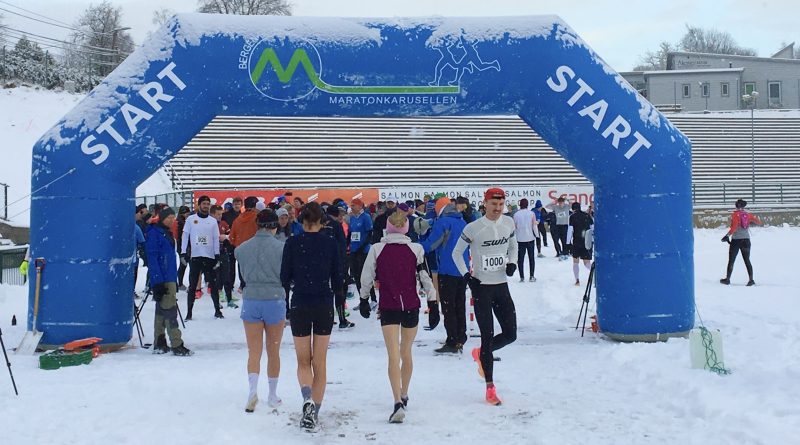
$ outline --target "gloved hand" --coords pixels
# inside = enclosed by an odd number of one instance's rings
[[[24,276],[27,276],[28,274],[29,265],[29,261],[25,260],[23,260],[19,267],[19,273]]]
[[[153,300],[157,302],[161,301],[161,300],[166,293],[167,292],[167,288],[166,283],[159,283],[152,286],[153,294]]]
[[[431,330],[435,329],[438,325],[440,321],[440,315],[439,306],[437,301],[428,301],[429,317],[429,325],[427,330]]]
[[[183,266],[187,266],[189,264],[190,260],[191,259],[189,254],[185,254],[181,256],[180,261]]]
[[[361,298],[360,301],[359,305],[359,309],[360,313],[363,318],[369,318],[370,316],[371,311],[370,304],[368,300],[368,299]]]
[[[506,265],[506,274],[508,277],[512,277],[516,271],[518,269],[517,268],[516,264],[510,263]]]
[[[726,234],[721,240],[723,242],[730,243],[730,239],[729,235]]]
[[[468,272],[463,277],[467,284],[470,289],[474,292],[477,287],[481,284],[480,280],[474,277]]]
[[[213,270],[217,270],[221,266],[220,255],[215,255],[215,262],[213,268]]]

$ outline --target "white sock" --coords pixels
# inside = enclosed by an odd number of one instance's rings
[[[248,375],[249,387],[249,398],[251,398],[257,395],[257,387],[258,383],[259,375],[258,373],[249,373]]]
[[[269,393],[270,397],[274,396],[277,397],[276,390],[277,390],[278,380],[280,380],[276,377],[277,378],[268,378],[269,389]]]
[[[573,263],[573,270],[574,276],[577,282],[579,279],[579,264],[577,263]]]

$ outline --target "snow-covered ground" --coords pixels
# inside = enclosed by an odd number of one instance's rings
[[[786,260],[786,247],[800,245],[800,228],[753,229],[753,260],[758,286],[745,288],[746,275],[740,259],[730,286],[719,285],[727,255],[727,245],[720,242],[721,230],[695,230],[696,303],[707,326],[723,332],[726,365],[734,373],[724,377],[690,367],[688,339],[674,339],[658,344],[621,344],[589,333],[585,339],[573,330],[583,290],[572,285],[571,265],[556,261],[552,245],[537,263],[537,283],[511,284],[519,321],[519,340],[498,353],[495,380],[504,405],[494,408],[483,403],[483,386],[471,357],[440,357],[431,352],[445,336],[441,325],[433,332],[419,330],[406,424],[387,424],[393,401],[385,371],[386,359],[378,321],[350,315],[357,325],[351,332],[333,332],[328,365],[328,387],[320,417],[323,429],[314,435],[303,432],[297,427],[301,401],[289,329],[283,337],[280,393],[285,404],[274,411],[262,403],[252,415],[243,411],[247,391],[246,348],[238,310],[225,310],[226,320],[214,320],[209,296],[202,297],[183,335],[187,346],[197,351],[193,357],[155,356],[148,350],[133,348],[99,357],[90,365],[51,371],[38,370],[36,357],[10,356],[21,395],[15,398],[6,370],[0,370],[0,444],[76,443],[80,444],[139,443],[262,443],[273,444],[320,443],[437,444],[441,443],[556,444],[796,444],[800,435],[800,329],[796,311],[800,285],[791,278],[796,264]],[[25,326],[10,327],[12,314],[22,321],[27,307],[25,289],[4,285],[0,287],[0,323],[7,348],[17,346]],[[143,317],[148,340],[152,339],[153,304],[148,302]],[[259,390],[265,401],[267,386],[263,373]],[[477,345],[477,339],[470,339],[467,348]]]
[[[29,216],[31,185],[31,166],[33,146],[46,131],[83,99],[84,94],[74,94],[63,91],[52,91],[41,88],[19,87],[8,89],[0,89],[0,161],[0,182],[10,185],[8,202],[12,203],[20,199],[18,203],[9,206],[8,215],[14,225],[29,226]],[[163,171],[159,170],[137,189],[137,196],[161,194],[172,191],[169,180]]]

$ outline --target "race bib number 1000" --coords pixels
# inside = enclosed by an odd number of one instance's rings
[[[485,271],[496,271],[501,269],[505,267],[506,258],[502,255],[482,255],[482,269]]]

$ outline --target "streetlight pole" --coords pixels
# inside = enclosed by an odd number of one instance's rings
[[[757,99],[759,95],[758,91],[753,91],[749,94],[742,95],[742,97],[745,102],[749,103],[751,111],[751,200],[754,204],[756,199],[755,186],[755,155],[754,132],[754,111],[757,105]]]

